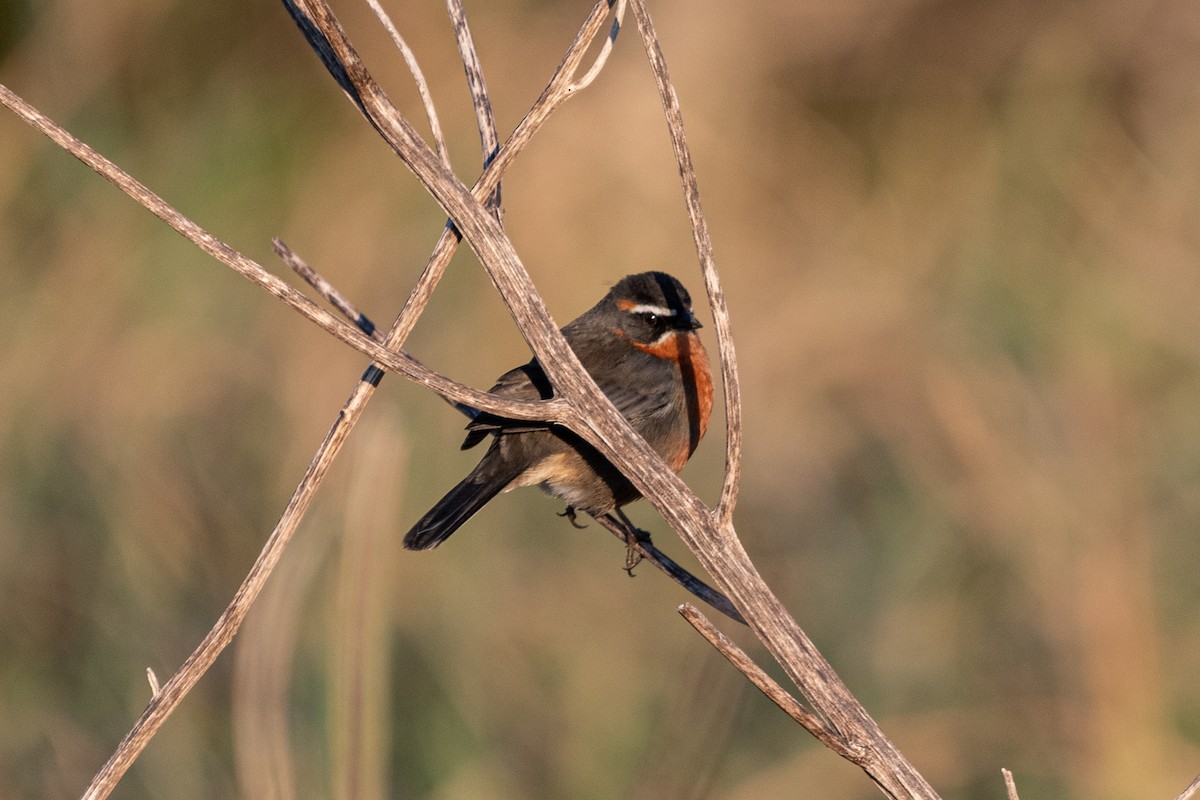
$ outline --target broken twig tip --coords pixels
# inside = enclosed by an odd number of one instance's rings
[[[1001,770],[1005,783],[1007,796],[1008,800],[1019,800],[1014,777],[1012,772],[1006,768],[1002,768]]]

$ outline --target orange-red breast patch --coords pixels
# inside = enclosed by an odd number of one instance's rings
[[[632,342],[633,346],[657,357],[675,361],[679,364],[685,391],[685,400],[689,423],[689,439],[686,449],[681,448],[677,454],[670,454],[667,460],[676,472],[680,471],[706,432],[713,405],[713,383],[707,353],[698,336],[690,332],[678,331],[652,344]]]

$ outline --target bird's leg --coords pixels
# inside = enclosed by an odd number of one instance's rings
[[[583,529],[587,527],[586,525],[578,522],[576,510],[573,506],[567,506],[565,510],[557,515],[568,519],[571,525],[577,529]]]
[[[638,543],[652,544],[650,533],[635,526],[619,507],[609,516],[615,517],[624,532],[627,548],[625,570],[629,576],[633,578],[633,569],[645,558],[638,549]]]
[[[589,511],[590,515],[606,529],[628,545],[631,538],[629,534],[630,529],[634,532],[633,539],[638,552],[644,555],[644,559],[660,569],[696,597],[733,619],[744,624],[745,620],[726,596],[715,590],[697,578],[660,551],[651,543],[649,534],[639,530],[627,519],[623,522],[611,513],[600,514]]]
[[[651,534],[648,531],[638,528],[625,514],[622,509],[618,508],[612,512],[623,528],[632,533],[635,542],[648,544],[652,544]]]

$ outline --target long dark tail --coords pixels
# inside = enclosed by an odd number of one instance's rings
[[[412,527],[404,537],[403,546],[410,550],[424,550],[438,546],[512,481],[514,475],[499,473],[488,462],[486,458],[461,482],[451,490]]]

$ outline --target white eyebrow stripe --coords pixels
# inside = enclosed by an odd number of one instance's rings
[[[677,315],[676,309],[670,309],[659,306],[647,304],[636,304],[627,309],[628,313],[638,314],[645,313],[668,317]]]

